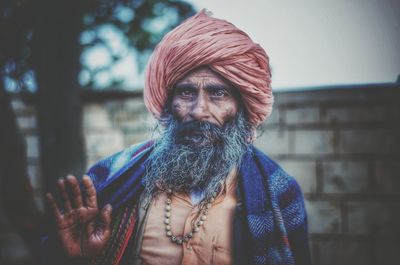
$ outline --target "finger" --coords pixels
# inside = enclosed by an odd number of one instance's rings
[[[46,199],[50,208],[53,213],[53,214],[56,218],[58,221],[61,217],[61,214],[59,209],[54,199],[54,198],[51,193],[47,193],[46,195]]]
[[[97,203],[97,196],[95,188],[91,179],[89,176],[85,175],[82,180],[83,182],[84,188],[85,186],[87,196],[86,199],[86,206],[92,208],[98,208]]]
[[[61,180],[58,180],[57,184],[63,200],[64,202],[64,207],[67,212],[71,211],[71,203],[68,194],[66,190],[65,184],[65,180],[63,179],[59,179]]]
[[[109,204],[108,204],[102,209],[101,214],[101,221],[103,225],[102,228],[103,232],[103,236],[106,241],[110,236],[111,234],[111,222],[112,206]]]
[[[69,175],[66,180],[70,187],[71,188],[73,200],[76,208],[79,208],[83,206],[81,190],[80,189],[78,180],[74,177],[75,176]]]

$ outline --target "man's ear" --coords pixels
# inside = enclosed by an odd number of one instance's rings
[[[167,99],[164,106],[162,115],[163,114],[168,115],[173,114],[172,104],[174,93],[174,88],[172,88],[171,90],[170,88],[168,95],[167,94]]]
[[[159,121],[161,125],[165,125],[173,115],[172,104],[173,93],[169,93],[168,97],[167,98],[166,102],[161,113],[160,114]]]

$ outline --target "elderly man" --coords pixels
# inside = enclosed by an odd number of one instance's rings
[[[201,11],[167,34],[156,48],[148,64],[144,94],[145,105],[158,121],[158,136],[155,140],[133,146],[99,162],[90,169],[80,185],[75,177],[70,176],[58,182],[62,203],[58,206],[51,194],[46,195],[57,223],[57,233],[44,243],[44,264],[147,264],[310,264],[305,207],[299,185],[272,160],[252,146],[257,126],[271,114],[273,99],[270,85],[271,77],[268,58],[264,50],[245,33],[226,21],[210,17],[206,12]]]

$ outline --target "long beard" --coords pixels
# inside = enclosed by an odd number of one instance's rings
[[[214,192],[218,191],[225,182],[230,171],[235,167],[239,167],[241,159],[248,147],[252,132],[252,128],[246,121],[243,114],[239,113],[235,118],[229,121],[221,128],[211,123],[195,121],[191,122],[180,123],[171,115],[164,121],[161,133],[161,137],[156,141],[154,149],[150,157],[150,161],[145,179],[145,189],[147,194],[151,196],[158,192],[159,187],[166,188],[173,188],[174,191],[188,191],[195,187],[203,189],[204,201],[210,199]]]

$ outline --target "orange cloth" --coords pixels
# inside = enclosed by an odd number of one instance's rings
[[[150,205],[149,214],[145,227],[140,255],[143,265],[189,265],[232,264],[233,224],[234,213],[237,202],[236,190],[237,184],[236,171],[232,171],[227,180],[225,188],[217,197],[209,211],[205,223],[189,242],[178,245],[170,241],[166,234],[164,222],[166,193],[163,193],[155,198]],[[191,230],[191,224],[199,209],[193,206],[189,194],[177,194],[172,196],[172,204],[171,229],[174,235],[181,236],[187,233]]]
[[[256,127],[272,113],[273,97],[271,86],[271,72],[269,64],[269,59],[264,49],[259,45],[253,42],[247,34],[230,23],[224,20],[211,17],[203,10],[186,20],[180,25],[166,35],[156,47],[147,65],[145,83],[143,94],[146,107],[155,117],[160,118],[168,98],[174,85],[190,71],[200,66],[206,65],[229,81],[237,89],[246,108],[247,120]]]

